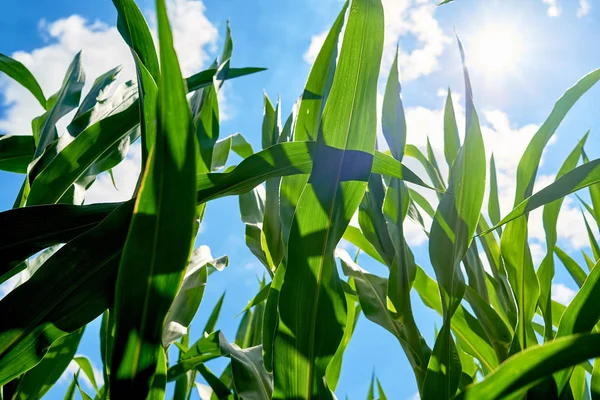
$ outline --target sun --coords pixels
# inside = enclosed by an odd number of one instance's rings
[[[491,74],[498,75],[517,71],[517,66],[521,59],[523,51],[523,39],[519,34],[517,30],[505,25],[486,26],[481,32],[474,35],[470,43],[467,56],[471,61],[472,68],[477,72],[484,74]]]

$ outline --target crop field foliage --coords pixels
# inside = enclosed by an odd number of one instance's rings
[[[584,136],[561,165],[552,184],[535,193],[533,189],[543,150],[572,106],[600,80],[600,69],[590,72],[565,91],[529,143],[518,165],[513,211],[500,216],[495,164],[484,144],[461,41],[456,40],[464,67],[466,125],[458,127],[450,91],[444,109],[444,160],[406,143],[407,132],[396,56],[386,82],[380,119],[377,110],[377,91],[384,41],[384,14],[380,0],[354,0],[343,5],[324,42],[291,115],[281,123],[280,106],[265,96],[261,149],[256,151],[240,133],[220,138],[218,93],[227,79],[250,79],[264,68],[231,66],[233,43],[229,27],[220,57],[208,69],[183,78],[174,47],[165,1],[156,0],[157,44],[135,0],[114,0],[120,34],[129,47],[136,66],[136,79],[122,84],[100,101],[100,94],[117,79],[118,67],[96,78],[88,94],[81,96],[85,78],[79,53],[72,62],[57,93],[46,97],[33,75],[20,62],[0,53],[0,71],[24,86],[46,111],[32,121],[32,136],[0,135],[0,169],[22,175],[24,181],[11,209],[0,213],[0,284],[19,274],[17,286],[0,300],[0,399],[41,399],[74,360],[78,366],[65,395],[65,399],[164,399],[187,400],[193,395],[205,399],[334,399],[344,355],[360,315],[396,337],[398,347],[384,350],[392,357],[405,357],[412,368],[415,380],[421,399],[600,399],[600,266],[600,249],[593,232],[600,224],[600,160],[587,159]],[[219,300],[202,332],[189,330],[211,278],[228,265],[228,257],[214,258],[206,245],[193,248],[208,202],[224,196],[237,196],[246,245],[266,270],[255,297],[245,306],[235,338],[228,338],[217,328],[223,297]],[[133,142],[141,141],[142,167],[133,198],[125,202],[83,205],[86,192],[99,176],[122,162]],[[557,245],[557,222],[564,197],[580,190],[589,191],[590,204],[580,200],[592,218],[586,222],[592,254],[581,266]],[[103,383],[96,381],[90,359],[75,354],[87,324],[99,317]],[[410,218],[427,234],[432,277],[417,264],[406,239],[403,224]],[[433,342],[427,343],[414,319],[411,291],[443,319]],[[535,265],[528,241],[528,212],[542,207],[546,246],[542,262]],[[580,288],[568,307],[552,300],[552,281],[556,268],[565,268]],[[367,255],[387,268],[383,277],[358,266],[358,254]],[[373,374],[369,392],[351,398],[386,399],[385,389]],[[205,364],[220,357],[228,361],[220,376]],[[423,166],[424,176],[418,176],[403,163],[409,158]],[[56,122],[75,111],[65,133],[56,131]],[[339,245],[343,239],[359,249],[351,255]],[[231,151],[243,158],[237,166],[227,164]],[[435,194],[437,203],[420,194],[425,190]],[[387,143],[376,145],[378,130]],[[94,391],[80,384],[85,375]]]

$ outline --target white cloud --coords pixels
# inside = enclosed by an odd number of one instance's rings
[[[548,5],[547,10],[547,15],[551,17],[556,17],[560,15],[561,14],[561,10],[558,6],[557,4],[557,0],[542,0],[544,4]]]
[[[577,11],[577,18],[581,18],[589,14],[591,7],[589,0],[579,0],[579,5]]]
[[[327,36],[328,32],[327,30],[311,37],[311,41],[309,46],[306,52],[304,53],[303,58],[308,64],[313,64]]]
[[[40,21],[40,34],[47,39],[47,44],[30,52],[17,51],[12,56],[27,66],[38,80],[47,98],[59,89],[64,75],[75,54],[83,49],[82,60],[87,79],[84,94],[97,76],[118,65],[124,65],[119,80],[135,79],[135,72],[130,51],[122,39],[116,27],[100,22],[90,22],[77,14],[51,22]],[[176,48],[184,76],[198,71],[209,63],[216,48],[218,32],[215,26],[207,19],[203,2],[196,0],[170,0],[168,6]],[[2,76],[0,80],[0,92],[4,100],[5,116],[0,122],[0,132],[26,135],[31,134],[31,120],[44,111],[32,95],[12,80]],[[114,201],[129,198],[136,182],[140,159],[139,155],[131,155],[114,171],[120,191],[114,189],[108,175],[102,175],[90,190],[87,202]],[[68,115],[60,121],[57,126],[59,133],[63,133],[70,119]],[[232,111],[222,104],[224,114]],[[224,94],[220,94],[220,101],[225,100]],[[156,23],[151,23],[154,32]]]
[[[406,52],[400,45],[400,57],[399,61],[402,80],[406,82],[428,75],[440,68],[439,59],[445,48],[452,40],[444,33],[434,15],[437,8],[436,2],[424,1],[412,1],[384,0],[383,3],[386,17],[385,28],[385,40],[384,55],[382,67],[386,75],[393,61],[398,40],[403,37],[412,37],[415,41],[415,49]]]
[[[403,81],[407,82],[429,74],[439,69],[439,59],[445,47],[451,40],[442,30],[438,22],[433,15],[436,9],[435,2],[427,0],[383,0],[385,16],[385,32],[384,53],[382,65],[383,76],[387,75],[393,61],[399,39],[402,38],[414,40],[414,50],[406,51],[400,45],[400,67]],[[307,50],[304,54],[304,60],[308,63],[313,63],[326,37],[327,30],[313,36]]]
[[[552,284],[551,289],[552,294],[551,296],[552,300],[554,300],[564,305],[568,305],[576,295],[576,292],[562,283]]]

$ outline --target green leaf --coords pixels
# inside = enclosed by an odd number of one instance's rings
[[[0,53],[0,71],[4,73],[16,81],[30,92],[38,101],[43,108],[46,109],[46,99],[38,82],[29,70],[20,62],[10,57]]]
[[[196,92],[191,101],[193,105],[194,121],[197,141],[199,148],[199,154],[197,166],[197,173],[203,173],[210,172],[212,167],[213,151],[219,136],[219,108],[217,95],[217,91],[214,85],[211,85],[201,91]]]
[[[286,270],[285,268],[285,264],[282,263],[278,268],[272,280],[264,312],[262,334],[263,356],[263,362],[267,371],[273,372],[274,352],[274,343],[278,328],[279,321],[278,306],[281,287],[282,286]]]
[[[421,350],[421,344],[422,338],[414,320],[411,304],[410,292],[416,273],[416,267],[413,255],[405,241],[403,225],[408,211],[409,201],[409,194],[405,184],[400,180],[393,178],[388,183],[383,202],[384,223],[378,229],[384,230],[377,235],[385,235],[386,230],[389,235],[386,252],[391,252],[393,258],[388,263],[390,274],[387,286],[387,296],[390,300],[394,308],[394,317],[403,323],[403,339],[409,344],[403,346],[408,354],[407,347],[414,353],[409,355],[417,380],[417,386],[421,387],[425,374],[427,356]],[[394,158],[401,162],[403,156],[406,142],[406,121],[401,96],[401,87],[399,79],[398,62],[398,49],[387,82],[383,101],[382,118],[382,130]],[[377,210],[382,210],[380,205]]]
[[[37,398],[42,398],[47,391],[57,382],[70,363],[74,356],[84,331],[82,328],[57,340],[51,345],[43,359],[32,369],[28,371],[20,378],[15,399],[23,400]]]
[[[597,300],[600,295],[600,269],[597,263],[563,314],[558,327],[557,337],[565,337],[573,334],[590,332],[600,319],[600,311],[597,306]],[[559,372],[556,376],[556,383],[559,395],[564,390],[568,383],[572,369]]]
[[[596,358],[594,361],[594,365],[592,375],[591,373],[590,386],[591,396],[592,400],[598,400],[600,397],[600,358]]]
[[[324,381],[327,366],[342,340],[346,316],[346,305],[333,254],[364,194],[371,171],[376,138],[376,90],[383,46],[383,9],[379,0],[360,0],[352,3],[338,65],[331,90],[324,109],[315,148],[313,171],[298,201],[296,211],[290,227],[285,264],[286,271],[279,297],[279,324],[274,346],[274,399],[305,398],[316,397],[329,399],[333,396]]]
[[[273,388],[272,375],[265,370],[262,361],[262,350],[261,346],[257,346],[245,349],[241,349],[235,344],[229,344],[222,333],[219,333],[219,345],[224,356],[228,356],[232,361],[233,384],[235,388],[235,392],[244,400],[259,400],[268,399],[272,398]]]
[[[595,238],[594,234],[591,228],[590,227],[586,217],[582,209],[582,215],[588,236],[589,241],[593,256],[594,261],[596,261],[600,259],[600,247],[597,242]]]
[[[56,127],[58,120],[76,108],[79,104],[81,94],[85,81],[85,75],[82,68],[81,61],[81,51],[74,58],[69,67],[62,83],[61,89],[53,96],[53,105],[49,107],[47,112],[33,121],[33,134],[36,144],[36,149],[34,154],[34,158],[39,158],[49,145],[58,138]]]
[[[547,340],[552,339],[553,335],[552,326],[551,289],[554,273],[554,251],[557,240],[557,228],[558,218],[563,199],[559,199],[552,203],[545,205],[543,212],[543,222],[546,238],[547,252],[538,269],[537,275],[540,283],[540,298],[539,302],[545,325],[545,336]],[[559,178],[576,167],[580,155],[587,138],[587,133],[568,156],[556,175]]]
[[[219,342],[220,330],[209,334],[205,334],[191,346],[189,350],[182,354],[178,362],[167,370],[167,380],[170,382],[178,378],[187,372],[196,368],[207,361],[217,358],[222,354]]]
[[[490,160],[490,191],[488,203],[488,212],[492,225],[497,224],[500,220],[500,209],[498,192],[497,177],[496,168],[493,153]]]
[[[83,356],[77,356],[73,358],[73,359],[84,373],[94,389],[95,389],[97,393],[99,389],[95,378],[94,369],[91,362],[87,357]]]
[[[408,144],[405,149],[405,155],[414,158],[419,161],[426,171],[432,183],[434,188],[441,192],[445,191],[445,186],[442,178],[434,166],[423,154],[415,145]]]
[[[74,400],[75,398],[75,389],[76,391],[77,378],[79,374],[79,371],[77,371],[67,389],[64,399],[67,400]]]
[[[116,79],[122,68],[123,67],[119,66],[108,71],[97,78],[96,79],[89,91],[80,104],[72,121],[67,128],[68,133],[73,137],[77,137],[86,127],[92,124],[99,109],[104,108],[104,104],[98,105],[106,102],[106,93],[111,85]]]
[[[463,64],[466,92],[466,132],[464,146],[460,149],[451,169],[448,190],[441,198],[431,227],[429,245],[429,254],[439,285],[442,302],[444,323],[436,341],[423,387],[423,399],[449,399],[455,395],[461,374],[460,361],[450,331],[452,317],[462,298],[465,290],[464,279],[460,270],[460,263],[466,254],[479,221],[485,189],[486,167],[485,149],[477,115],[473,103],[471,85],[465,63],[465,57],[461,42],[458,40]]]
[[[195,74],[185,79],[188,89],[189,93],[213,84],[215,76],[220,81],[233,79],[264,71],[266,70],[266,68],[252,67],[248,67],[244,68],[230,68],[225,71],[220,71],[215,68],[210,68]]]
[[[208,276],[208,268],[211,267],[221,270],[228,264],[228,260],[227,256],[216,258],[213,257],[209,248],[203,245],[198,247],[193,253],[191,257],[182,283],[165,319],[162,337],[162,341],[163,347],[167,348],[175,341],[184,335],[188,333],[188,329],[200,305],[204,292]]]
[[[139,59],[148,71],[154,80],[158,82],[160,74],[158,57],[157,56],[152,35],[142,13],[136,4],[134,0],[113,0],[113,3],[118,13],[117,27],[121,35],[131,50]]]
[[[386,265],[385,261],[381,257],[376,250],[372,245],[365,237],[359,228],[349,225],[346,230],[343,237],[346,240],[374,259],[378,261],[382,264]]]
[[[581,363],[586,360],[600,356],[600,333],[586,334],[573,335],[551,341],[542,345],[534,346],[522,351],[510,358],[500,367],[482,381],[468,387],[456,397],[457,400],[480,399],[496,399],[505,398],[514,393],[520,393],[545,379],[552,374],[561,370]]]
[[[137,124],[139,114],[136,108],[130,107],[126,110],[108,117],[92,125],[79,134],[70,144],[57,154],[50,164],[34,179],[27,201],[27,205],[37,205],[57,202],[82,175],[98,160],[122,140]]]
[[[281,177],[267,179],[265,183],[265,204],[262,228],[264,235],[264,241],[270,257],[273,269],[279,265],[283,256],[282,231],[280,213],[280,189]],[[263,120],[262,131],[263,147],[267,147],[278,142],[281,133],[280,108],[279,100],[275,109],[274,109],[265,93],[265,114]]]
[[[328,34],[321,48],[313,65],[299,103],[297,116],[294,129],[293,141],[316,141],[317,135],[323,110],[330,92],[336,68],[336,60],[338,53],[338,42],[349,1],[345,1],[343,7]],[[309,169],[305,175],[289,177],[282,179],[280,191],[280,211],[284,246],[287,246],[288,237],[296,208],[301,193],[308,180]]]
[[[361,308],[360,304],[356,302],[356,296],[345,293],[348,311],[346,324],[342,341],[326,370],[326,379],[328,387],[333,391],[335,391],[339,380],[343,363],[343,355],[350,341],[361,313]]]
[[[224,167],[228,159],[230,152],[233,151],[243,159],[244,159],[255,153],[251,145],[242,134],[236,133],[216,142],[213,151],[211,167],[211,171],[216,171]]]
[[[505,262],[508,275],[517,303],[519,315],[515,338],[514,350],[523,349],[528,346],[528,342],[536,341],[530,324],[536,309],[539,295],[539,283],[534,269],[530,251],[527,241],[527,216],[510,222],[504,230],[501,241],[501,251]],[[538,130],[527,147],[519,163],[517,171],[516,190],[514,208],[531,195],[544,148],[556,130],[567,113],[579,98],[600,79],[600,68],[588,74],[567,91],[556,103],[550,115]],[[558,180],[544,190],[549,190],[559,184]],[[579,180],[572,178],[567,185],[571,186]],[[569,174],[575,173],[576,169]]]
[[[111,390],[113,394],[128,392],[144,397],[149,393],[162,350],[161,341],[164,320],[181,284],[192,246],[196,213],[195,194],[196,154],[190,111],[186,96],[186,91],[173,45],[173,41],[164,0],[158,0],[157,6],[158,31],[162,72],[159,82],[157,112],[157,137],[144,173],[118,272],[115,296],[116,329],[112,363]],[[131,285],[134,280],[140,284]]]
[[[28,165],[32,162],[35,149],[35,145],[33,136],[0,135],[0,170],[18,173],[26,173]]]
[[[376,379],[378,390],[379,396],[379,400],[387,400],[387,398],[385,394],[381,384],[379,380],[380,379]]]
[[[515,220],[544,205],[551,203],[579,190],[600,182],[600,159],[596,159],[575,168],[538,192],[529,197],[513,208],[511,212],[503,218],[500,222],[490,229],[479,234],[484,235],[499,227]]]
[[[142,166],[144,170],[150,152],[154,145],[156,133],[156,107],[157,85],[160,76],[159,63],[152,35],[143,15],[134,0],[112,0],[118,14],[117,27],[121,35],[131,50],[136,67],[140,100],[139,105],[139,112],[142,117],[141,121],[142,143]]]
[[[395,319],[387,304],[388,280],[375,275],[370,274],[355,263],[344,249],[336,249],[336,256],[340,259],[344,273],[354,279],[360,304],[365,316],[394,335],[402,346],[418,380],[424,376],[430,351],[415,326],[406,325],[399,319]],[[413,342],[411,335],[417,338]],[[410,328],[417,331],[411,333]]]
[[[487,336],[476,318],[460,305],[459,305],[451,321],[452,330],[466,352],[479,360],[485,372],[494,370],[499,364],[494,350]],[[439,315],[443,314],[442,306],[437,283],[431,278],[418,266],[414,287],[425,305],[430,308],[436,311]]]
[[[454,161],[455,160],[461,146],[453,103],[450,89],[449,88],[445,104],[444,113],[444,155],[449,168],[451,168]]]
[[[83,206],[63,205],[56,205],[29,207],[13,209],[0,213],[0,224],[3,228],[0,232],[0,282],[4,282],[25,267],[19,264],[25,259],[46,248],[59,243],[65,243],[93,228],[115,209],[118,204],[111,203]]]
[[[554,247],[554,251],[578,286],[581,287],[584,283],[587,278],[587,274],[579,265],[576,261],[571,258],[568,254],[558,247]]]
[[[225,296],[225,291],[220,297],[213,308],[211,313],[203,330],[203,334],[210,334],[215,331],[216,324],[218,320],[224,300]]]
[[[359,207],[358,220],[360,228],[354,236],[358,239],[364,239],[367,243],[368,247],[366,251],[364,245],[357,246],[367,253],[371,249],[382,262],[389,268],[393,261],[396,254],[394,245],[391,240],[384,212],[384,202],[386,199],[386,193],[382,177],[376,174],[372,174],[368,183],[367,189]],[[390,195],[388,198],[388,206],[387,215],[396,210],[396,198]],[[344,236],[350,233],[351,226],[349,226]],[[394,189],[388,189],[389,193]],[[393,185],[398,186],[398,182]]]
[[[382,128],[383,134],[393,157],[400,161],[403,159],[406,142],[406,123],[401,95],[401,86],[398,67],[399,49],[396,47],[396,54],[388,76],[383,100],[382,113]]]
[[[127,203],[118,208],[94,228],[70,241],[45,262],[28,281],[19,286],[0,301],[0,314],[4,316],[0,321],[0,386],[28,370],[41,361],[51,344],[57,339],[77,330],[94,319],[110,306],[113,300],[113,290],[118,262],[131,212],[131,204]]]

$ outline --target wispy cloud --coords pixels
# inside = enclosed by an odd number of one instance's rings
[[[560,15],[561,14],[561,10],[558,6],[557,4],[557,0],[542,0],[544,4],[548,5],[547,10],[547,15],[551,17],[556,17]]]
[[[579,0],[579,5],[576,14],[578,18],[582,18],[587,15],[588,15],[591,9],[591,5],[589,1],[590,0]]]

